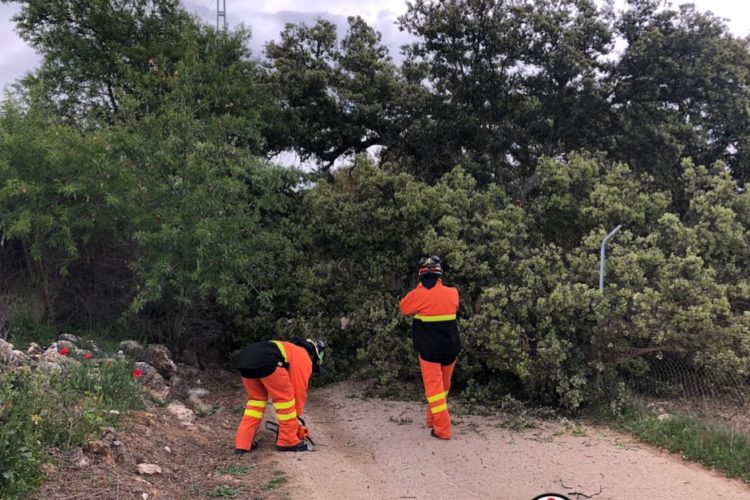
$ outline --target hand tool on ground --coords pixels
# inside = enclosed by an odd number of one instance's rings
[[[297,417],[299,422],[304,429],[305,427],[305,433],[302,439],[309,441],[313,448],[309,451],[315,451],[316,444],[312,439],[306,432],[306,423],[301,417]],[[272,432],[276,433],[278,440],[278,435],[279,427],[278,423],[270,421],[265,421],[264,425],[266,429]]]

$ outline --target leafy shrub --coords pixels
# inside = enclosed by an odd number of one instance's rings
[[[140,407],[139,389],[132,375],[132,366],[124,362],[104,362],[99,364],[89,361],[78,365],[73,365],[63,370],[51,371],[22,371],[17,374],[5,374],[0,382],[0,472],[0,494],[3,498],[20,496],[40,483],[42,479],[41,466],[50,459],[46,452],[51,447],[63,449],[84,444],[89,437],[105,426],[114,425],[131,409]]]
[[[298,334],[323,336],[330,341],[331,355],[327,357],[328,380],[355,373],[385,384],[418,378],[408,322],[398,314],[398,301],[415,282],[414,262],[421,254],[438,253],[446,260],[445,283],[458,287],[461,295],[460,325],[465,345],[456,373],[456,388],[482,385],[573,411],[608,392],[641,354],[658,351],[679,353],[695,367],[710,367],[713,373],[745,374],[750,360],[750,323],[744,309],[750,301],[748,278],[750,199],[720,165],[706,169],[684,161],[680,189],[689,201],[683,213],[672,212],[671,194],[660,191],[650,178],[598,156],[578,154],[540,161],[538,184],[522,207],[496,185],[481,187],[459,167],[431,186],[385,167],[375,167],[362,158],[306,192],[300,209],[287,228],[288,238],[295,243],[297,256],[278,272],[272,310],[250,321],[235,335],[238,340]],[[605,291],[598,290],[599,241],[617,223],[625,227],[609,245]],[[641,376],[649,377],[649,364],[641,364]]]

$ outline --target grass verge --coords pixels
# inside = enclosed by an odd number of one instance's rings
[[[616,415],[597,415],[596,420],[632,434],[647,443],[659,446],[684,457],[720,471],[731,477],[741,478],[750,484],[750,436],[737,431],[719,423],[709,422],[690,415],[673,415],[661,420],[652,412],[637,402],[630,402]]]

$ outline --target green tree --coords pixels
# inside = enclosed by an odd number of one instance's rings
[[[698,12],[693,5],[682,5],[678,10],[664,9],[662,0],[632,0],[617,24],[618,31],[625,39],[627,46],[612,72],[613,102],[617,117],[617,127],[612,133],[618,138],[612,154],[637,169],[649,172],[666,185],[672,184],[680,175],[680,161],[687,156],[701,164],[710,164],[721,159],[727,164],[735,178],[744,181],[748,174],[747,151],[747,132],[750,120],[750,45],[747,39],[732,35],[724,21],[709,12]]]
[[[119,127],[114,133],[113,155],[123,158],[124,168],[132,174],[135,182],[129,195],[135,209],[132,217],[134,241],[138,250],[131,266],[138,278],[131,309],[135,313],[144,312],[166,321],[158,335],[162,341],[179,346],[190,331],[188,321],[193,314],[202,314],[213,305],[231,315],[268,302],[273,293],[273,276],[276,260],[285,254],[288,243],[279,231],[279,225],[293,197],[292,189],[301,181],[300,174],[293,170],[272,167],[243,148],[228,143],[223,129],[204,123],[192,115],[192,104],[163,106],[160,114],[143,117],[132,126]]]
[[[279,42],[269,42],[266,47],[266,53],[270,61],[269,85],[280,103],[282,110],[281,130],[270,139],[270,149],[277,152],[292,149],[304,159],[313,158],[319,161],[323,170],[329,170],[336,160],[344,156],[363,152],[371,146],[387,144],[394,140],[394,121],[398,111],[396,98],[401,82],[386,48],[381,42],[381,34],[371,28],[359,17],[349,17],[348,30],[339,45],[334,24],[321,18],[314,26],[287,24]]]
[[[60,114],[75,123],[85,120],[108,120],[119,111],[122,96],[134,92],[134,74],[147,74],[159,58],[173,60],[179,56],[181,35],[194,22],[181,6],[178,0],[73,1],[61,0],[3,0],[3,3],[20,3],[23,7],[14,18],[20,36],[43,56],[42,68],[31,79],[38,82],[46,101],[55,105]]]
[[[591,119],[607,120],[606,92],[602,90],[597,74],[603,67],[599,61],[610,49],[611,31],[592,2],[584,0],[562,0],[553,2],[514,0],[454,0],[447,2],[419,0],[409,5],[408,12],[398,20],[401,27],[418,39],[406,48],[405,74],[414,82],[426,80],[430,96],[421,105],[424,117],[414,122],[415,129],[404,132],[410,139],[426,146],[422,148],[423,157],[417,160],[430,164],[433,180],[456,164],[465,162],[473,174],[483,181],[507,182],[529,175],[537,158],[599,143]]]
[[[260,69],[248,50],[249,30],[242,28],[223,35],[202,25],[185,11],[177,0],[63,1],[19,0],[23,7],[14,18],[19,34],[43,56],[42,67],[25,80],[27,97],[36,107],[46,106],[69,123],[83,127],[95,127],[110,123],[138,120],[142,116],[159,113],[166,100],[181,100],[191,103],[193,115],[225,131],[225,140],[259,153],[265,152],[265,135],[272,136],[266,129],[274,127],[275,106],[260,84]]]
[[[0,112],[0,240],[7,242],[10,251],[17,244],[22,253],[29,281],[44,306],[45,320],[55,320],[55,302],[72,264],[81,256],[82,250],[93,237],[114,237],[122,226],[121,209],[127,198],[126,174],[120,169],[120,163],[110,156],[107,131],[84,133],[73,127],[59,124],[43,112],[21,111],[14,101],[7,101]]]

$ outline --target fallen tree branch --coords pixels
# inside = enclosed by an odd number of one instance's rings
[[[577,497],[592,498],[599,495],[603,492],[603,489],[600,485],[599,491],[590,495],[580,492],[576,492],[574,491],[568,492],[568,496],[569,495],[573,496],[574,495]]]

